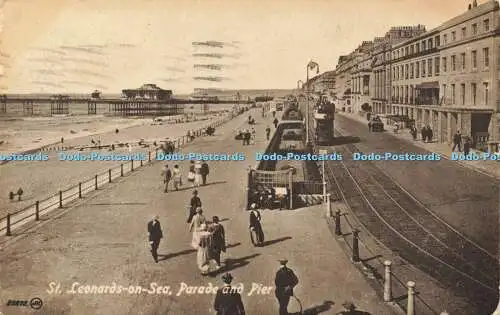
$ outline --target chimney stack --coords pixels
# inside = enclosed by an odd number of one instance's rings
[[[474,0],[473,2],[473,6],[474,8],[477,7],[477,0]]]
[[[471,10],[472,6],[470,3],[468,6],[468,10]]]

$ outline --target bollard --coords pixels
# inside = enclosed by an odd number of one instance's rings
[[[415,315],[414,308],[415,310],[415,303],[414,299],[415,289],[415,282],[411,281],[409,281],[407,282],[408,290],[408,298],[407,311],[407,315]]]
[[[61,191],[59,191],[59,208],[62,208],[63,207],[62,202],[63,201],[62,198],[63,192]]]
[[[142,168],[143,164],[143,161],[141,157],[140,161],[140,165]]]
[[[39,201],[36,201],[35,206],[35,220],[38,221],[39,221]]]
[[[95,190],[98,190],[98,175],[95,175]]]
[[[81,200],[82,196],[82,184],[80,181],[78,185],[79,187],[79,197]]]
[[[337,236],[341,236],[342,235],[341,228],[341,211],[339,210],[337,210],[335,214],[335,233]]]
[[[108,180],[110,184],[112,181],[112,172],[110,168],[108,171]]]
[[[124,175],[124,171],[123,162],[120,166],[121,177],[125,176]]]
[[[327,210],[326,214],[327,218],[331,217],[332,216],[331,207],[331,203],[330,196],[332,195],[328,194],[326,196],[326,212]]]
[[[148,151],[148,162],[151,162],[151,151]]]
[[[9,212],[7,215],[7,221],[6,232],[6,236],[12,236],[11,231],[11,216],[10,218],[11,214]]]
[[[384,294],[383,299],[384,297],[384,302],[391,302],[392,300],[392,277],[391,268],[392,262],[388,260],[384,261],[385,270],[384,281]]]
[[[358,229],[354,229],[352,233],[353,233],[353,237],[352,256],[352,261],[356,263],[360,262],[359,251],[359,231]]]
[[[134,171],[134,163],[133,162],[135,161],[131,160],[131,171]]]

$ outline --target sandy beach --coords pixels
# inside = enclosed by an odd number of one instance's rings
[[[60,161],[56,151],[46,151],[49,156],[49,161],[15,161],[0,165],[0,217],[4,216],[9,212],[24,208],[37,200],[41,200],[55,193],[59,190],[76,184],[80,181],[85,180],[120,164],[118,161]],[[63,118],[58,124],[53,120],[47,120],[40,126],[41,141],[35,144],[27,142],[18,141],[12,151],[27,150],[31,144],[40,147],[41,143],[60,140],[62,130],[77,129],[81,132],[65,137],[64,146],[86,146],[90,144],[91,139],[100,140],[102,145],[121,142],[135,144],[132,149],[133,152],[147,152],[148,148],[143,148],[136,145],[141,138],[150,143],[168,138],[172,140],[185,135],[188,130],[196,130],[206,126],[223,116],[220,114],[203,117],[198,117],[203,120],[185,123],[168,124],[153,124],[151,118],[146,120],[142,119],[132,121],[124,119],[97,118],[87,119],[88,123],[81,119],[76,122],[73,116],[66,124]],[[28,123],[19,121],[20,125],[30,126],[16,132],[36,137],[36,125],[34,119]],[[24,190],[23,201],[10,201],[8,197],[9,191],[16,191],[20,186]],[[123,152],[127,149],[116,149],[117,153]],[[115,128],[119,128],[119,133],[115,133]],[[149,150],[154,150],[152,145]],[[6,153],[2,148],[2,154]],[[107,153],[107,149],[101,151]],[[52,134],[53,138],[47,136]],[[66,151],[69,153],[77,151]]]

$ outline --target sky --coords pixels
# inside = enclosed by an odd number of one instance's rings
[[[313,60],[319,64],[320,72],[334,70],[339,55],[348,54],[364,40],[371,40],[377,36],[382,36],[393,26],[425,25],[428,30],[467,10],[468,1],[451,0],[252,0],[68,0],[0,0],[3,5],[1,12],[0,57],[0,93],[89,93],[96,89],[106,93],[119,93],[126,88],[136,88],[145,83],[157,84],[161,88],[173,90],[174,94],[190,93],[195,88],[250,89],[287,89],[296,87],[298,80],[305,81],[307,61]],[[223,47],[214,47],[192,43],[214,41],[224,43]],[[217,55],[208,59],[207,54]]]

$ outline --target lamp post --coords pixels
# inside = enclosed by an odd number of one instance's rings
[[[306,145],[310,145],[309,134],[309,107],[310,89],[309,74],[309,70],[314,70],[316,67],[316,72],[318,75],[319,71],[319,64],[311,60],[307,65],[306,68],[306,74],[307,78],[306,82],[307,86],[307,94],[306,115]]]
[[[323,156],[322,163],[322,175],[323,193],[323,202],[326,203],[327,201],[327,185],[325,177],[325,159]],[[329,151],[322,149],[318,151],[320,155],[327,155]]]

